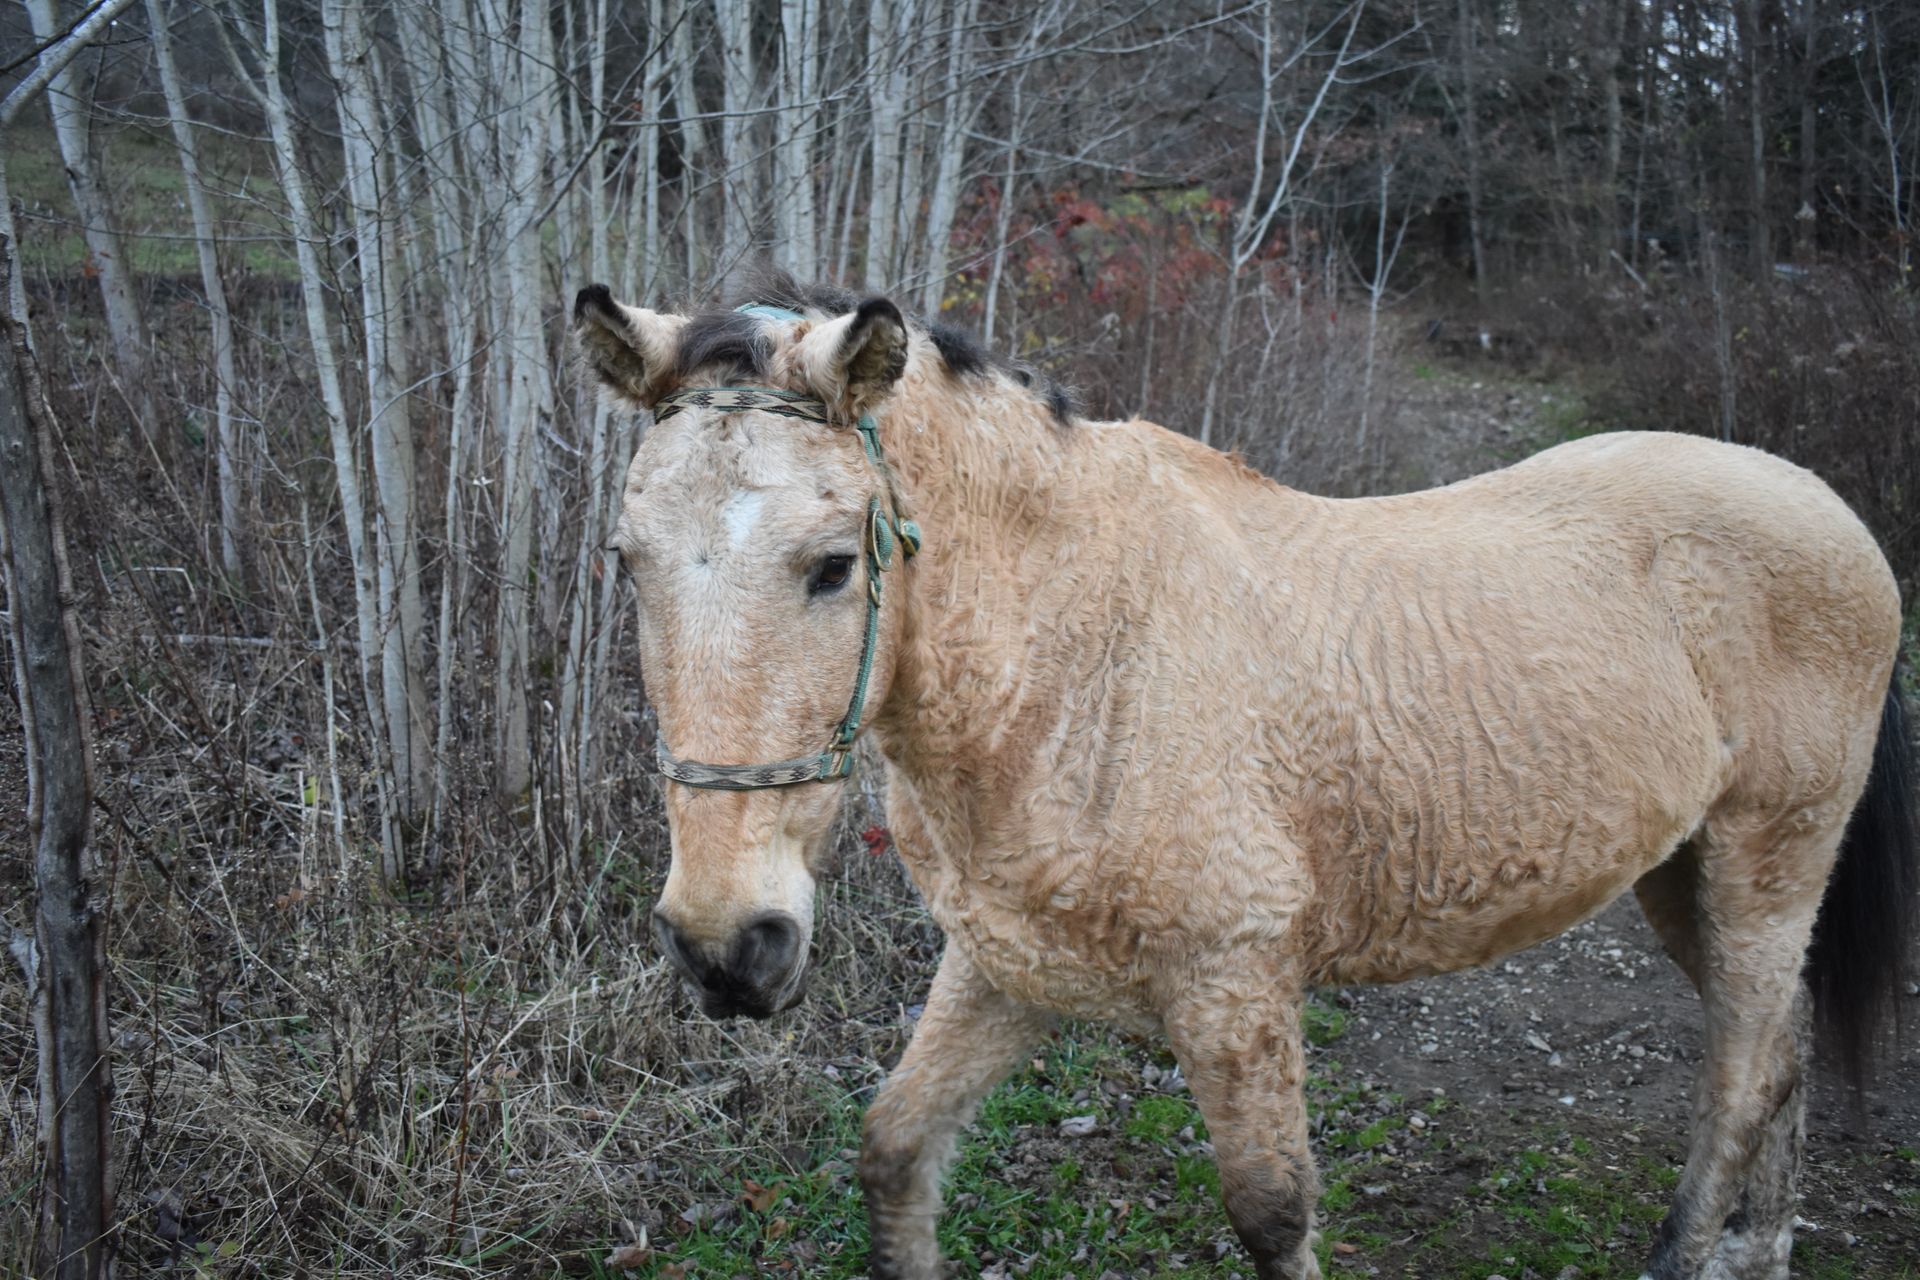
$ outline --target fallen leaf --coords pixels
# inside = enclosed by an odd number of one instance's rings
[[[610,1253],[605,1261],[606,1267],[610,1269],[636,1269],[646,1264],[652,1256],[651,1247],[644,1243],[632,1243],[624,1245]]]
[[[756,1213],[765,1213],[784,1195],[785,1183],[764,1186],[751,1179],[742,1179],[743,1193],[740,1199]]]
[[[1341,1241],[1333,1243],[1332,1250],[1335,1254],[1343,1256],[1352,1256],[1359,1252],[1358,1247],[1346,1241]]]
[[[781,1239],[789,1233],[792,1225],[789,1219],[782,1217],[773,1220],[764,1230],[764,1237],[770,1241]]]
[[[1085,1137],[1093,1133],[1099,1124],[1096,1116],[1090,1114],[1070,1117],[1060,1122],[1058,1127],[1061,1134],[1066,1137]]]

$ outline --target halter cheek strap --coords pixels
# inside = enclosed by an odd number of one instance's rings
[[[687,760],[674,756],[662,739],[656,743],[660,773],[673,780],[697,788],[743,791],[845,779],[853,772],[853,748],[860,728],[877,647],[884,572],[894,563],[896,548],[904,560],[918,552],[922,540],[918,525],[898,515],[873,415],[864,413],[855,424],[867,459],[879,475],[886,500],[878,493],[870,499],[862,537],[867,586],[865,633],[853,693],[846,712],[834,730],[826,749],[817,755],[761,764],[719,765]],[[680,390],[661,398],[655,409],[655,421],[663,421],[689,408],[705,408],[724,413],[752,410],[821,423],[832,421],[824,401],[796,393],[765,387],[709,387]]]

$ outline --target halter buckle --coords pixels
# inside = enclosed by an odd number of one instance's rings
[[[818,781],[832,781],[852,776],[854,759],[850,745],[844,748],[836,744],[825,753],[828,763],[820,772]]]

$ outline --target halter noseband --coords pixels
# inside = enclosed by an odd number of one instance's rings
[[[836,781],[852,775],[853,747],[859,730],[877,644],[883,573],[894,562],[896,546],[904,559],[918,552],[922,536],[916,523],[899,516],[873,415],[862,414],[855,425],[868,460],[881,479],[886,501],[878,493],[870,499],[863,534],[863,552],[867,573],[867,604],[865,634],[853,696],[826,749],[817,755],[761,764],[719,766],[675,757],[661,738],[656,744],[659,770],[666,777],[691,787],[737,791],[774,788],[816,781]],[[682,389],[661,398],[655,409],[656,423],[690,408],[709,408],[725,413],[753,410],[820,423],[832,422],[827,405],[819,399],[779,389],[747,386]],[[742,310],[771,311],[765,307]]]

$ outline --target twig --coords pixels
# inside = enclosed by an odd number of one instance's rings
[[[1649,292],[1649,286],[1639,273],[1621,256],[1617,250],[1610,249],[1609,254],[1622,268],[1639,287],[1643,293]]]

